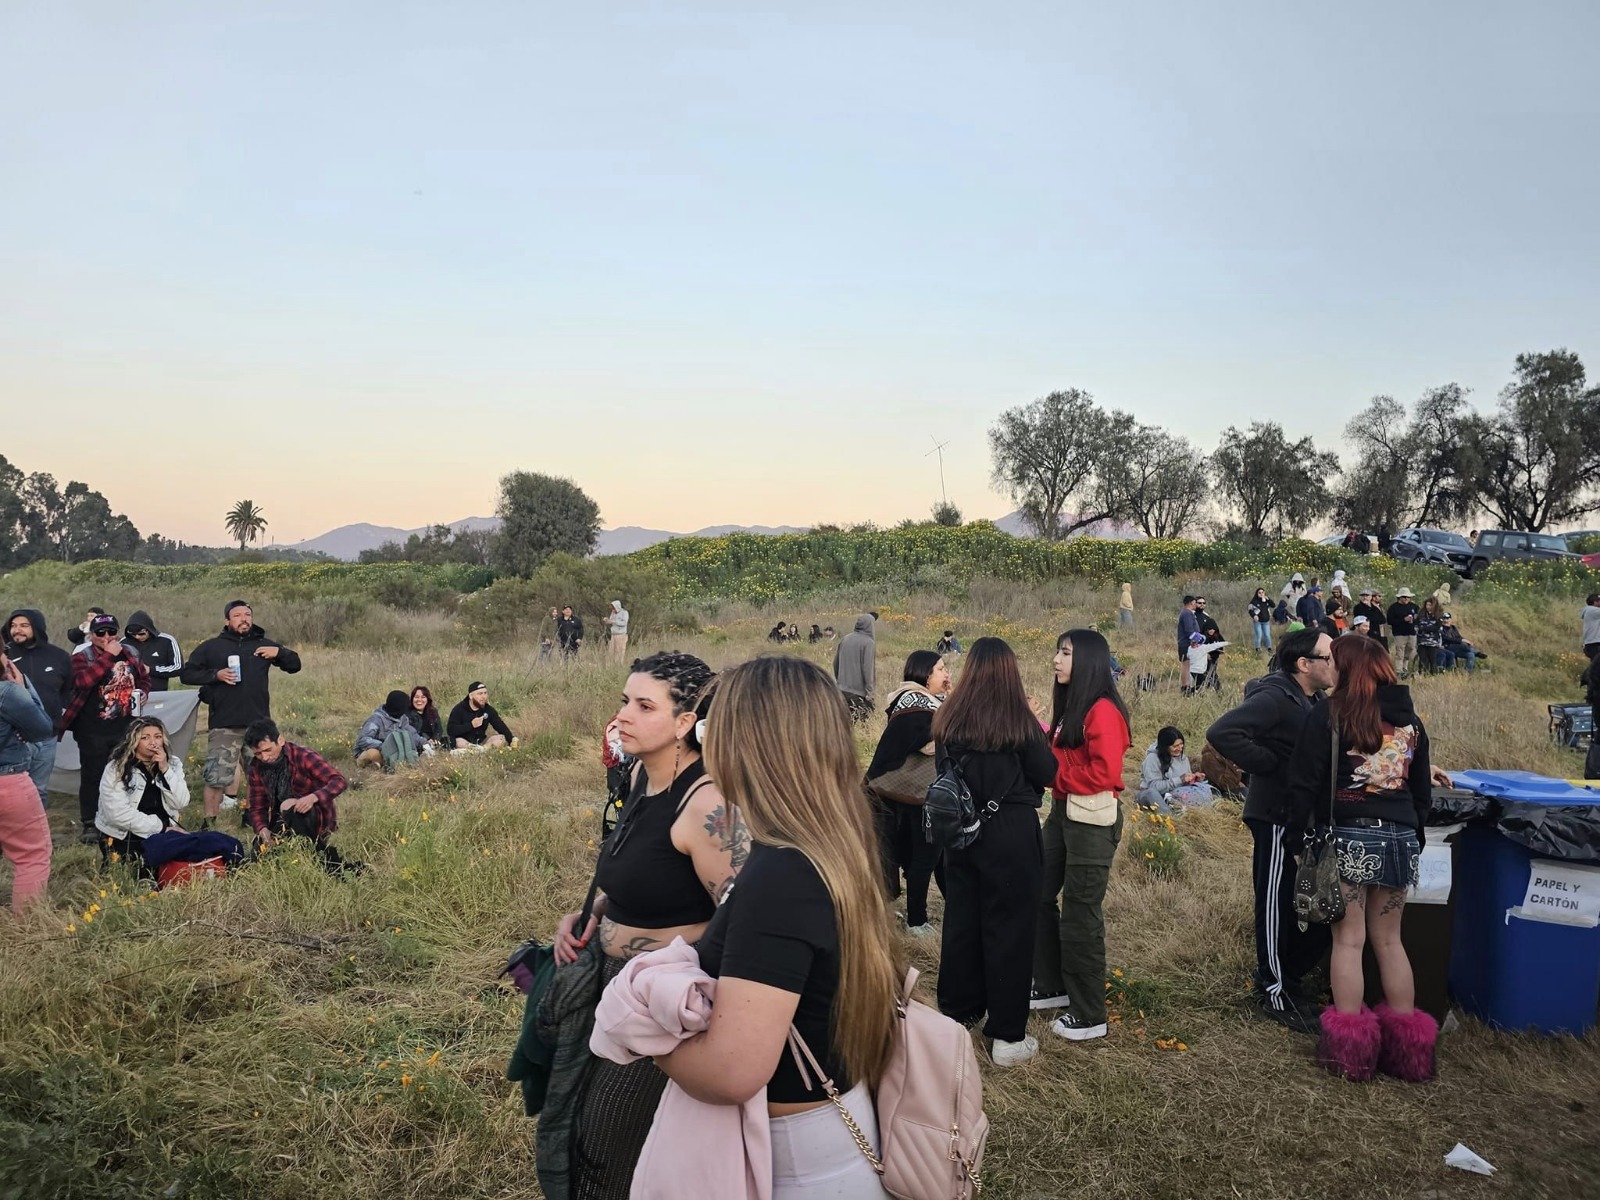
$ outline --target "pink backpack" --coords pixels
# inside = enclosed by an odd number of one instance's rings
[[[982,1082],[970,1034],[962,1025],[911,997],[919,972],[911,968],[897,1005],[900,1022],[891,1057],[874,1095],[882,1152],[876,1156],[798,1031],[791,1027],[789,1042],[803,1081],[810,1087],[809,1064],[888,1191],[897,1200],[970,1200],[981,1191],[979,1172],[989,1128],[983,1109]]]

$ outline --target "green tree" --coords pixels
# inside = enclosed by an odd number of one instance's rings
[[[257,540],[268,524],[263,512],[253,501],[246,499],[238,502],[225,514],[225,526],[233,538],[239,542],[240,554],[244,552],[250,542]]]
[[[1462,440],[1477,468],[1476,501],[1505,529],[1535,532],[1580,517],[1600,507],[1600,389],[1586,387],[1586,371],[1577,354],[1564,350],[1517,356],[1515,380],[1501,392],[1499,410],[1493,417],[1467,420]]]
[[[1337,523],[1365,530],[1396,530],[1409,525],[1431,526],[1462,520],[1472,508],[1477,462],[1466,446],[1463,433],[1467,428],[1466,389],[1454,383],[1425,390],[1408,416],[1403,406],[1391,396],[1378,395],[1346,426],[1345,437],[1357,448],[1357,463],[1345,472],[1333,504]]]
[[[1281,426],[1274,422],[1252,422],[1247,433],[1228,426],[1210,463],[1218,491],[1238,514],[1240,531],[1252,541],[1298,533],[1329,512],[1332,502],[1327,480],[1339,473],[1339,461],[1334,453],[1318,451],[1310,436],[1292,442],[1287,439]]]
[[[989,431],[993,483],[1008,493],[1040,537],[1057,541],[1081,529],[1119,514],[1107,504],[1103,480],[1106,474],[1118,468],[1114,457],[1122,444],[1119,439],[1133,423],[1126,414],[1104,412],[1088,392],[1071,388],[1003,412]],[[1075,513],[1064,515],[1068,503],[1077,505]]]
[[[1102,508],[1133,523],[1150,538],[1180,537],[1193,530],[1205,506],[1210,489],[1205,456],[1189,442],[1156,426],[1126,427],[1121,434],[1122,447],[1115,456],[1116,468],[1102,472]]]
[[[947,500],[943,500],[933,505],[931,514],[934,524],[946,527],[959,527],[962,523],[962,514],[959,508]]]
[[[597,504],[571,480],[521,471],[506,474],[500,481],[500,496],[496,511],[502,526],[490,545],[492,562],[499,571],[523,577],[531,576],[547,558],[558,552],[583,557],[593,553],[601,521]]]
[[[26,479],[22,471],[0,455],[0,569],[9,569],[25,565],[29,560],[30,525],[28,518],[28,508],[23,495]]]

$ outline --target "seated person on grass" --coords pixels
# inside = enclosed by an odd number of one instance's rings
[[[514,735],[495,709],[489,704],[487,685],[475,680],[470,686],[464,699],[453,708],[448,718],[447,735],[450,745],[457,751],[504,747],[515,742]]]
[[[190,800],[182,759],[172,753],[164,724],[157,718],[139,717],[131,721],[107,764],[100,779],[98,808],[93,822],[101,837],[102,860],[114,853],[137,862],[142,859],[144,840],[169,829],[182,832],[178,819]]]
[[[257,855],[283,836],[303,836],[311,839],[331,874],[345,866],[344,860],[327,841],[338,826],[335,798],[347,789],[347,781],[326,759],[309,749],[286,740],[273,720],[258,720],[246,729],[244,745],[253,755],[247,773],[248,797],[245,817],[258,836],[254,847]]]
[[[423,736],[406,718],[411,703],[405,691],[392,690],[382,705],[363,724],[354,745],[355,760],[359,766],[381,767],[391,771],[398,765],[412,764],[423,754],[432,752]]]

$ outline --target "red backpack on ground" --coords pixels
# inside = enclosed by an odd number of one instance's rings
[[[159,868],[157,872],[157,888],[162,889],[184,886],[203,878],[225,876],[227,872],[226,862],[222,856],[212,856],[196,862],[172,861]]]

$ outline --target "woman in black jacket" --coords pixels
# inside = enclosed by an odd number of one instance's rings
[[[1402,1080],[1421,1081],[1433,1078],[1437,1024],[1432,1016],[1414,1006],[1414,976],[1399,932],[1408,888],[1416,883],[1426,817],[1432,803],[1430,749],[1427,732],[1382,646],[1368,637],[1336,639],[1330,649],[1339,680],[1333,696],[1308,715],[1288,767],[1290,829],[1331,824],[1346,915],[1332,927],[1334,940],[1330,970],[1334,1004],[1322,1012],[1319,1063],[1352,1080],[1369,1080],[1377,1069]],[[1364,1006],[1363,947],[1371,939],[1386,998],[1375,1013]]]
[[[430,691],[426,686],[418,685],[411,690],[409,707],[405,714],[405,719],[429,745],[436,747],[444,745],[446,741],[444,725]]]
[[[927,901],[930,878],[938,877],[943,892],[942,866],[937,851],[928,843],[922,829],[922,805],[934,777],[932,718],[950,689],[951,677],[940,654],[920,649],[907,656],[902,683],[890,696],[885,710],[888,720],[866,774],[868,791],[873,798],[886,884],[891,900],[901,894],[901,873],[905,873],[906,925],[912,937],[931,937],[935,931],[928,922]]]
[[[1026,694],[1014,654],[1005,641],[987,636],[972,643],[960,685],[935,715],[933,727],[937,755],[957,762],[980,814],[983,831],[970,847],[947,852],[944,920],[938,988],[939,1009],[957,1020],[974,1024],[987,1013],[983,1033],[992,1040],[991,1057],[997,1066],[1014,1066],[1038,1054],[1038,1042],[1026,1033],[1032,974],[1034,925],[1043,885],[1043,842],[1037,810],[1056,773],[1056,761]]]

